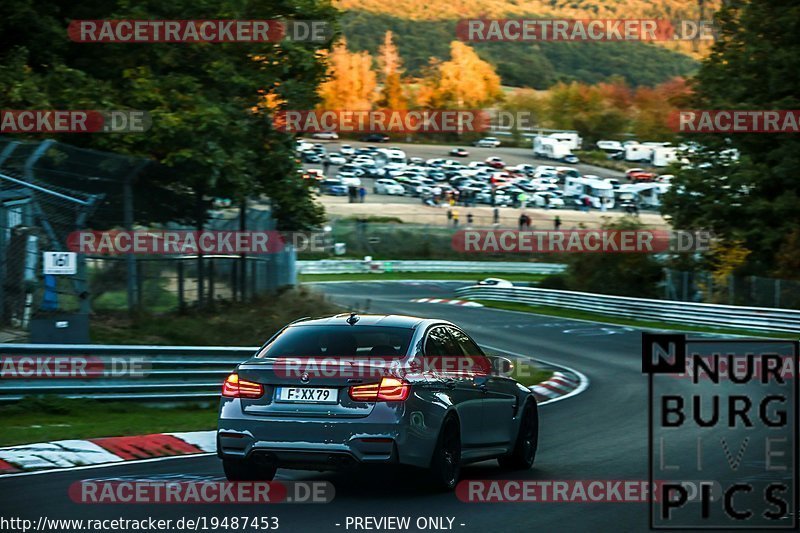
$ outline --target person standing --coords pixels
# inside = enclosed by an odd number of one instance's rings
[[[470,211],[467,215],[466,219],[467,221],[467,225],[470,226],[473,224],[473,216],[471,212]]]
[[[327,176],[330,165],[330,162],[326,156],[325,160],[323,162],[323,173],[326,177]]]
[[[562,224],[560,217],[557,215],[556,214],[554,221],[554,228],[557,232],[559,230]]]
[[[362,186],[361,186],[358,191],[360,203],[364,203],[365,198],[366,194],[366,188]]]
[[[458,227],[459,223],[459,214],[457,209],[453,209],[452,217],[453,221],[453,227]]]
[[[495,226],[499,225],[499,210],[496,206],[493,210],[493,223]]]

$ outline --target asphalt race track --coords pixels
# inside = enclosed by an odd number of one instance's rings
[[[338,302],[362,310],[369,304],[369,312],[408,314],[448,319],[460,324],[493,354],[503,350],[563,364],[583,372],[590,380],[590,387],[580,395],[540,408],[540,445],[535,467],[522,475],[500,471],[493,460],[463,469],[461,478],[562,480],[566,479],[641,480],[648,479],[647,426],[647,377],[641,373],[641,332],[632,328],[478,308],[409,302],[418,297],[452,297],[452,290],[462,282],[368,283],[347,282],[316,285]],[[453,494],[434,493],[421,487],[412,471],[401,477],[392,472],[320,473],[279,470],[278,479],[331,480],[337,494],[332,504],[286,504],[257,507],[250,505],[92,505],[72,503],[66,491],[72,482],[92,478],[220,478],[223,472],[216,456],[199,456],[92,468],[0,479],[0,505],[3,514],[37,520],[41,514],[51,518],[176,518],[202,516],[278,516],[281,531],[344,531],[347,516],[413,516],[454,517],[453,530],[475,532],[536,531],[647,531],[650,522],[647,503],[463,503]]]

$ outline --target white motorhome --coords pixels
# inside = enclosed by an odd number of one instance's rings
[[[538,136],[533,139],[533,153],[535,157],[552,159],[557,160],[562,160],[566,157],[572,154],[571,149],[565,144],[551,137]]]
[[[639,206],[644,207],[657,208],[661,206],[661,197],[670,187],[670,183],[638,183],[634,184],[625,184],[620,186],[616,191],[618,195],[633,194],[636,201]]]
[[[654,147],[643,144],[635,143],[637,144],[630,144],[625,147],[625,161],[638,162],[645,161],[649,162],[652,158]]]
[[[549,137],[556,140],[561,143],[567,146],[571,150],[580,150],[582,146],[582,139],[577,132],[560,132],[558,133],[551,133]]]
[[[671,146],[660,146],[658,147],[654,147],[651,156],[651,165],[658,167],[664,167],[669,165],[674,162],[678,161],[678,148]]]
[[[580,177],[567,177],[564,186],[564,195],[581,198],[586,196],[590,198],[592,207],[600,209],[603,203],[607,209],[613,208],[615,199],[613,185],[603,180],[599,179]]]

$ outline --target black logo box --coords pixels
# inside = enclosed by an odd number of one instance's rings
[[[654,397],[653,376],[657,374],[683,374],[686,370],[687,344],[712,344],[716,343],[737,344],[777,344],[793,347],[793,365],[792,372],[793,386],[794,416],[792,421],[794,431],[793,438],[795,448],[800,442],[800,409],[797,404],[800,393],[800,341],[789,339],[733,339],[729,338],[707,339],[687,339],[685,334],[666,334],[642,332],[642,372],[648,375],[648,480],[650,488],[654,486],[653,463],[653,401]],[[797,499],[800,488],[800,464],[795,450],[793,457],[793,496],[794,516],[787,524],[774,527],[756,526],[729,526],[723,527],[698,525],[684,526],[677,525],[655,526],[655,517],[654,498],[649,499],[649,530],[701,530],[705,531],[756,530],[772,529],[783,530],[797,530],[800,526],[800,504]]]

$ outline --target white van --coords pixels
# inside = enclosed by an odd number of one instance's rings
[[[661,206],[661,197],[670,187],[670,183],[637,183],[635,184],[625,184],[620,186],[617,190],[617,194],[622,195],[628,193],[633,194],[638,205],[642,207],[657,208]]]
[[[658,147],[654,147],[651,156],[651,165],[658,167],[662,167],[669,166],[670,164],[679,160],[677,147],[669,146],[660,146]]]
[[[603,180],[583,177],[567,177],[564,186],[564,195],[568,196],[582,198],[587,195],[590,198],[592,207],[599,209],[604,204],[607,209],[613,209],[615,198],[613,185]]]
[[[565,145],[571,150],[580,150],[582,145],[582,139],[577,132],[561,132],[557,133],[552,133],[548,137],[554,139],[560,143]]]
[[[641,144],[638,143],[634,144],[630,144],[625,147],[625,161],[640,162],[644,161],[649,162],[652,160],[652,155],[655,148],[654,146],[647,144]]]
[[[533,139],[533,153],[535,157],[552,159],[557,160],[562,160],[566,157],[572,154],[571,149],[565,144],[551,137],[538,136]]]

